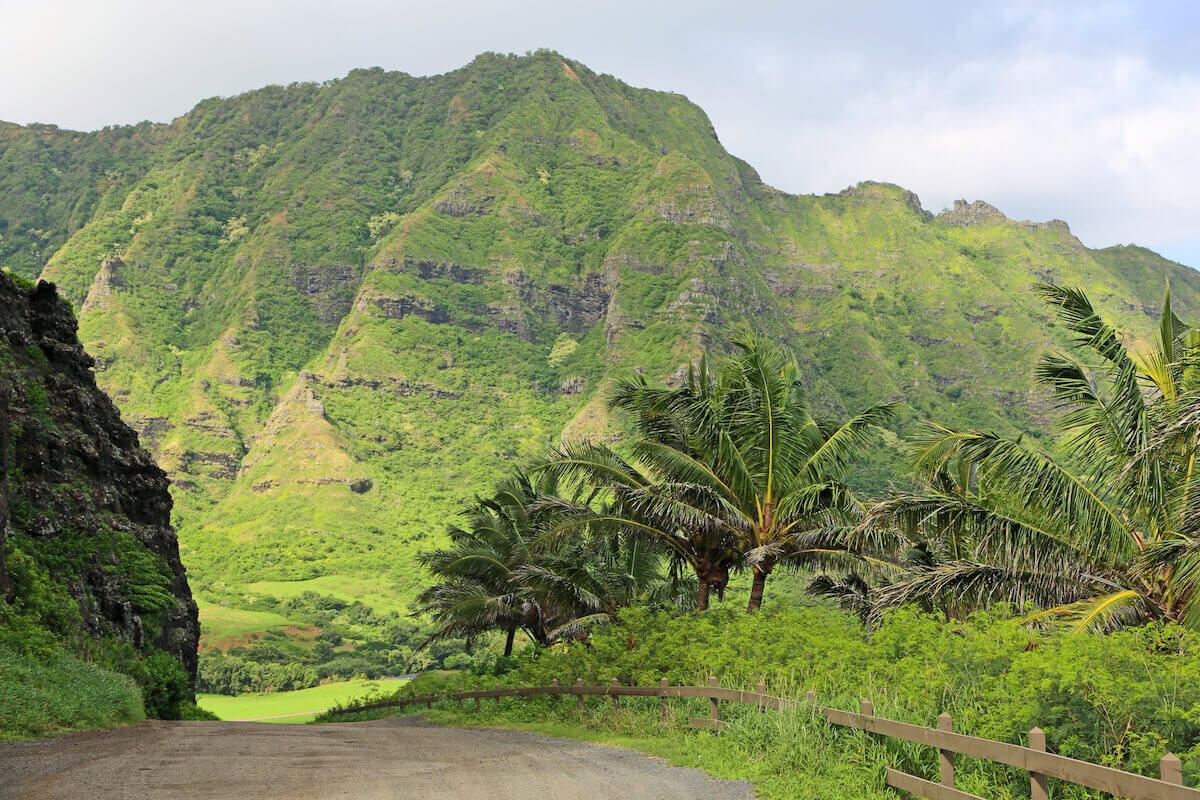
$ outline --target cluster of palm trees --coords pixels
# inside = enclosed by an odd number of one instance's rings
[[[747,611],[760,609],[768,578],[780,567],[812,569],[808,590],[834,599],[870,622],[892,606],[912,601],[955,617],[1003,601],[1042,623],[1065,619],[1079,628],[1101,630],[1158,618],[1200,629],[1200,479],[1195,466],[1200,428],[1200,333],[1178,320],[1166,298],[1157,342],[1143,354],[1132,351],[1079,291],[1046,285],[1037,288],[1074,340],[1073,354],[1053,353],[1041,358],[1036,375],[1062,405],[1058,434],[1050,443],[928,424],[909,441],[916,485],[870,505],[857,498],[848,481],[851,464],[870,449],[896,409],[880,403],[840,423],[817,419],[806,400],[795,359],[785,347],[754,335],[744,336],[717,366],[702,358],[676,387],[653,387],[638,375],[617,385],[610,404],[627,415],[635,433],[618,447],[586,441],[564,443],[542,463],[502,483],[493,497],[476,502],[450,534],[451,546],[424,556],[435,582],[420,599],[445,634],[474,636],[488,630],[506,631],[509,653],[517,629],[541,644],[581,633],[589,620],[614,618],[629,604],[648,603],[706,610],[713,596],[722,598],[732,573],[745,572],[752,578]]]
[[[549,474],[518,472],[498,485],[492,497],[479,499],[463,513],[463,524],[449,528],[449,546],[421,555],[435,582],[419,596],[419,604],[438,624],[438,635],[473,638],[490,631],[501,631],[506,637],[504,656],[511,655],[517,631],[523,631],[530,641],[545,645],[560,638],[579,635],[589,621],[613,619],[620,608],[639,603],[687,607],[693,589],[685,575],[642,535],[626,531],[580,530],[574,535],[562,535],[558,522],[564,509],[591,508],[588,501],[559,494],[555,480]]]
[[[707,610],[711,595],[722,596],[733,571],[746,569],[753,575],[748,610],[760,608],[767,579],[777,566],[827,556],[862,514],[862,506],[845,482],[851,458],[866,448],[893,411],[890,404],[877,405],[838,425],[814,418],[801,389],[797,364],[788,350],[756,336],[736,341],[736,352],[714,370],[704,358],[677,388],[654,387],[638,376],[620,384],[610,398],[613,406],[630,414],[636,434],[624,452],[597,442],[566,443],[538,466],[501,484],[494,497],[478,501],[466,514],[466,524],[450,530],[451,546],[424,556],[435,582],[420,599],[445,634],[472,635],[490,629],[506,630],[509,646],[518,628],[540,644],[579,630],[585,620],[612,617],[632,602],[646,601]]]

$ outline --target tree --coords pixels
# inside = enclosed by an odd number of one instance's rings
[[[544,612],[530,588],[522,578],[521,568],[533,563],[537,557],[535,544],[538,534],[531,513],[531,507],[543,493],[528,475],[520,472],[498,485],[493,497],[478,500],[464,512],[464,525],[449,528],[450,547],[422,555],[421,559],[436,581],[417,599],[423,611],[432,615],[438,627],[437,637],[457,635],[472,638],[490,630],[502,630],[506,633],[505,655],[511,655],[517,629],[524,629],[534,641],[546,642],[548,630]]]
[[[419,597],[424,610],[433,615],[438,628],[435,638],[457,635],[472,637],[493,629],[506,633],[505,656],[511,655],[517,629],[542,646],[560,638],[583,635],[585,621],[612,620],[624,606],[643,601],[679,603],[679,593],[691,590],[665,567],[663,553],[643,536],[590,525],[587,521],[600,517],[586,501],[558,495],[555,478],[547,472],[534,478],[520,472],[499,485],[493,497],[479,500],[465,512],[466,525],[450,528],[450,546],[422,557],[436,582]],[[573,521],[572,529],[584,535],[564,536],[556,522],[566,517]]]
[[[871,444],[881,425],[891,419],[893,404],[879,404],[838,425],[819,421],[810,413],[799,379],[799,369],[789,350],[758,336],[746,336],[734,342],[738,352],[724,360],[713,376],[706,357],[690,369],[680,388],[652,387],[639,375],[618,385],[611,405],[635,416],[639,437],[630,448],[634,460],[626,462],[607,447],[591,444],[564,447],[550,463],[555,472],[612,493],[619,516],[614,522],[644,531],[673,548],[697,573],[700,590],[696,606],[706,608],[706,589],[715,585],[723,589],[730,567],[743,562],[754,572],[748,611],[759,609],[768,577],[778,564],[799,561],[826,550],[831,530],[857,515],[861,508],[844,479],[850,461]]]
[[[1133,352],[1098,315],[1082,291],[1043,284],[1038,290],[1073,337],[1076,352],[1044,354],[1037,368],[1037,379],[1053,391],[1062,413],[1052,448],[1044,448],[1028,438],[1009,439],[993,434],[931,425],[912,442],[914,462],[925,484],[919,491],[896,494],[871,511],[857,546],[882,547],[889,535],[901,534],[892,547],[898,553],[906,544],[919,546],[916,557],[910,549],[903,578],[879,590],[879,604],[885,606],[915,599],[957,615],[994,601],[1038,608],[1033,618],[1067,620],[1082,629],[1106,629],[1159,617],[1200,629],[1200,499],[1195,468],[1200,417],[1200,333],[1180,321],[1173,312],[1168,290],[1156,342],[1145,352]]]
[[[670,485],[668,476],[656,474],[653,463],[636,464],[627,460],[606,445],[590,442],[570,442],[562,445],[540,469],[560,479],[573,481],[608,496],[609,500],[599,512],[587,504],[557,508],[559,530],[589,532],[594,536],[609,535],[648,539],[669,552],[694,573],[696,580],[695,609],[702,611],[708,608],[711,595],[722,596],[732,570],[739,558],[735,537],[723,522],[696,505],[691,505],[687,487]],[[679,494],[673,498],[669,496],[674,490]]]

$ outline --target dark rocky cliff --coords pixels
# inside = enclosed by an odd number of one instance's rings
[[[157,648],[177,657],[194,680],[200,624],[170,520],[172,503],[166,478],[95,381],[90,358],[78,342],[74,314],[50,282],[27,288],[0,272],[0,417],[8,439],[7,480],[0,480],[0,512],[8,508],[7,548],[11,562],[19,553],[31,567],[63,587],[79,605],[79,617],[71,616],[78,631],[59,630],[59,634],[114,638],[144,650]]]

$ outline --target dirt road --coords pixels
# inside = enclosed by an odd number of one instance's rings
[[[287,725],[256,723],[149,723],[133,728],[73,735],[44,742],[0,745],[0,798],[15,800],[218,800],[248,798],[256,800],[526,800],[704,800],[753,798],[748,784],[713,780],[697,770],[677,769],[633,751],[514,731],[451,729],[428,725],[413,717],[355,724]]]

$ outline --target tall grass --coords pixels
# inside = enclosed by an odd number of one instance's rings
[[[115,726],[140,722],[145,718],[141,693],[131,678],[111,672],[62,652],[56,652],[40,657],[23,653],[9,645],[0,643],[0,741],[46,736],[63,731]]]

